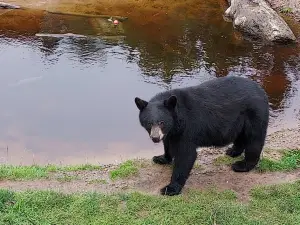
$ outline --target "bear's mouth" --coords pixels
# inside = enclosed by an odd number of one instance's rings
[[[151,126],[150,137],[154,143],[159,143],[162,139],[163,141],[164,135],[164,134],[162,130],[159,125],[154,125],[152,127]]]

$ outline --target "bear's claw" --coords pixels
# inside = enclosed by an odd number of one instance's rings
[[[235,172],[248,172],[252,170],[256,165],[256,163],[248,163],[244,160],[240,160],[242,161],[238,161],[232,164],[232,170]]]
[[[165,156],[166,155],[162,155],[158,156],[154,156],[153,158],[153,161],[154,163],[162,165],[167,164],[171,164],[172,160],[168,160]]]
[[[170,184],[161,189],[160,192],[163,195],[172,196],[181,194],[182,186],[180,184],[174,183],[175,184]]]

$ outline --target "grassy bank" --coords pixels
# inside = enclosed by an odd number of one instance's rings
[[[84,165],[66,166],[61,166],[53,165],[41,166],[37,165],[27,166],[0,165],[0,180],[33,180],[37,179],[48,178],[51,174],[59,172],[72,172],[88,170],[89,171],[100,170],[102,169],[99,165],[83,164]],[[260,162],[256,170],[260,172],[290,171],[296,169],[300,167],[300,150],[287,150],[282,152],[282,156],[279,160],[275,160],[267,157],[263,157]],[[129,177],[133,176],[138,174],[140,168],[148,166],[151,167],[151,163],[150,160],[129,160],[120,164],[114,168],[109,170],[109,176],[111,180],[123,179]],[[213,163],[214,165],[218,166],[222,165],[226,165],[230,166],[234,162],[242,159],[242,157],[234,158],[229,157],[224,155],[216,158]],[[196,163],[194,167],[197,168],[201,168],[201,166]],[[67,177],[66,180],[70,180],[70,177]]]
[[[0,190],[0,224],[42,224],[66,224],[70,225],[85,224],[173,224],[248,225],[261,224],[259,225],[280,224],[292,225],[300,224],[300,181],[281,185],[263,186],[257,187],[255,181],[252,185],[249,177],[237,186],[227,186],[226,191],[221,192],[216,190],[223,190],[224,183],[220,183],[215,189],[207,188],[201,189],[196,185],[185,190],[182,195],[170,197],[158,195],[141,194],[152,192],[165,184],[165,180],[158,181],[158,185],[153,185],[145,180],[135,185],[131,181],[138,176],[149,176],[149,181],[156,180],[159,173],[163,177],[166,169],[160,165],[158,170],[150,170],[156,167],[147,160],[130,160],[121,164],[106,168],[89,164],[76,166],[12,166],[4,165],[0,166],[0,179],[5,180],[13,180],[7,186],[4,181]],[[282,157],[275,160],[264,156],[256,170],[260,172],[275,171],[289,171],[300,167],[300,155],[299,150],[283,151]],[[58,187],[72,187],[70,191],[61,193],[48,190],[51,179],[58,179],[62,182],[74,181],[71,186],[61,183],[50,187],[56,190],[66,190]],[[18,192],[19,187],[14,186],[13,190],[7,190],[14,185],[25,185],[14,180],[33,180],[50,177],[43,185],[43,181],[30,181],[30,185],[21,190],[32,190]],[[234,160],[223,156],[215,160],[215,165],[230,165]],[[211,182],[207,177],[211,175],[200,174],[199,176],[194,175],[193,180],[202,179],[198,182]],[[124,191],[120,185],[125,181],[130,181],[126,184],[131,189]],[[226,180],[230,182],[235,181],[236,174],[232,173]],[[260,175],[254,172],[252,177],[257,179]],[[240,198],[246,191],[248,198]],[[113,183],[117,179],[125,179],[119,182]],[[50,176],[56,173],[62,177]],[[109,189],[111,194],[103,194]],[[143,190],[136,187],[146,186]],[[241,203],[241,199],[250,201]],[[266,176],[273,177],[272,172]],[[87,171],[81,174],[76,171]],[[73,189],[73,185],[80,185]],[[100,171],[95,173],[95,169]],[[170,176],[165,176],[167,180]]]
[[[140,167],[140,165],[138,165],[138,163],[132,160],[129,160],[122,163],[115,169],[111,171],[110,172],[110,178],[113,180],[115,180],[119,178],[125,178],[130,176],[135,175],[138,173],[138,167]]]
[[[256,188],[252,192],[252,198],[249,203],[242,203],[238,202],[234,193],[230,191],[223,192],[209,191],[205,192],[191,191],[184,195],[172,197],[153,196],[136,193],[107,195],[95,193],[79,194],[72,194],[68,195],[54,192],[44,191],[11,192],[7,190],[0,190],[0,224],[7,224],[82,224],[157,224],[218,224],[227,225],[267,224],[278,225],[286,224],[293,225],[300,224],[300,182],[276,186]]]
[[[82,164],[84,165],[68,166],[58,166],[54,165],[40,166],[36,165],[28,166],[22,166],[4,165],[0,165],[0,180],[31,180],[35,179],[48,178],[50,174],[50,173],[59,172],[69,172],[76,171],[93,170],[97,170],[101,169],[101,167],[96,165],[86,164]]]
[[[63,172],[63,173],[67,172],[86,171],[92,171],[104,169],[101,166],[89,164],[81,164],[83,165],[63,166],[52,165],[42,166],[37,165],[25,166],[0,165],[0,180],[33,180],[37,179],[48,178],[51,174],[59,172]],[[139,169],[147,164],[147,162],[143,160],[128,160],[118,165],[114,169],[110,169],[109,173],[109,177],[113,180],[126,178],[137,174]]]
[[[296,150],[283,151],[282,156],[279,160],[274,160],[267,158],[263,158],[260,163],[259,167],[259,171],[264,172],[272,171],[270,172],[279,171],[290,171],[296,169],[300,167],[300,149]]]
[[[259,172],[266,172],[285,171],[289,171],[294,170],[300,167],[300,152],[299,148],[294,150],[282,150],[277,153],[281,152],[282,156],[277,160],[272,159],[267,157],[263,157],[260,161],[258,166],[257,169]],[[215,159],[213,163],[217,166],[224,165],[230,165],[236,161],[242,160],[243,158],[244,157],[240,156],[236,158],[232,158],[228,156],[224,155],[225,156],[220,156]]]

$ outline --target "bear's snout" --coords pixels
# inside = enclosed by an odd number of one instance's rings
[[[159,143],[160,142],[160,138],[158,137],[152,137],[152,141],[155,143]]]
[[[163,139],[164,135],[160,126],[158,125],[153,125],[151,128],[150,137],[154,143],[158,143]]]

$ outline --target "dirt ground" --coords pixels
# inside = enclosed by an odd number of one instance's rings
[[[57,191],[65,193],[84,192],[94,191],[104,193],[109,193],[133,191],[138,191],[144,193],[158,195],[159,193],[159,189],[166,185],[170,179],[171,173],[171,168],[166,166],[150,165],[139,170],[139,174],[137,176],[115,181],[109,181],[108,174],[109,169],[104,171],[89,171],[68,173],[70,176],[75,174],[79,177],[75,180],[69,181],[60,181],[55,179],[62,174],[54,174],[51,178],[46,180],[24,181],[0,181],[0,188],[6,188],[17,191],[32,190],[48,190]],[[219,167],[211,168],[208,170],[195,168],[191,174],[183,190],[183,194],[189,189],[206,190],[204,189],[215,188],[218,190],[231,190],[235,192],[240,200],[247,201],[249,197],[249,191],[253,188],[259,185],[264,185],[277,184],[296,181],[300,176],[300,170],[296,170],[288,173],[282,173],[278,172],[261,174],[257,172],[244,173],[244,174],[232,172],[228,166],[221,166]],[[107,180],[107,183],[97,182],[93,182],[96,180]]]
[[[57,173],[53,173],[48,179],[31,181],[0,181],[0,188],[7,188],[19,191],[28,189],[37,190],[51,190],[60,191],[65,193],[95,191],[105,193],[133,191],[138,191],[155,195],[159,194],[159,189],[166,185],[170,179],[171,173],[171,167],[156,165],[148,161],[142,161],[141,166],[137,175],[114,181],[110,180],[108,173],[118,165],[108,165],[104,170]],[[224,190],[229,189],[237,193],[240,200],[247,201],[249,197],[249,190],[259,185],[280,184],[278,183],[292,182],[300,179],[300,169],[286,173],[280,172],[260,173],[256,170],[246,173],[236,173],[230,170],[230,166],[214,164],[214,159],[221,155],[224,155],[224,149],[220,148],[206,148],[199,151],[198,159],[183,191],[183,193],[189,189],[195,189],[202,190],[210,188],[216,188],[219,190]],[[276,157],[276,149],[300,148],[300,134],[299,129],[293,129],[289,130],[284,130],[270,134],[267,139],[265,149],[274,149],[269,151],[263,154],[269,154],[268,157]],[[59,178],[66,177],[76,177],[76,179],[66,180]]]

